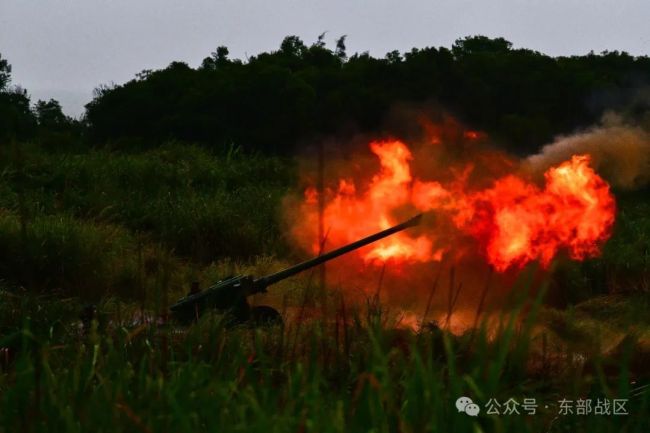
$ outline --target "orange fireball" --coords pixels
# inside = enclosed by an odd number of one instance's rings
[[[470,188],[465,181],[473,167],[470,163],[460,167],[449,167],[451,173],[462,173],[446,184],[436,180],[415,178],[412,173],[413,154],[406,144],[399,140],[371,141],[370,150],[379,159],[379,170],[365,183],[349,178],[338,179],[337,187],[324,191],[323,226],[327,235],[327,245],[331,247],[342,245],[395,224],[408,212],[429,211],[448,221],[448,226],[457,231],[456,236],[436,236],[436,227],[397,234],[357,252],[365,263],[381,265],[389,260],[399,264],[438,261],[456,246],[448,240],[469,237],[477,244],[473,250],[482,253],[488,263],[498,271],[520,267],[537,260],[546,267],[560,251],[565,251],[573,260],[598,255],[600,246],[609,237],[615,216],[615,201],[606,182],[591,168],[589,155],[575,155],[570,160],[548,170],[542,187],[514,174],[497,178],[481,189]],[[315,188],[308,188],[300,208],[298,222],[293,229],[293,234],[300,244],[307,246],[315,253],[320,250],[320,242],[314,235],[318,220],[318,193]]]
[[[461,201],[454,221],[460,229],[470,233],[481,242],[490,264],[500,272],[512,266],[521,266],[538,259],[543,266],[547,266],[560,250],[566,250],[573,259],[581,259],[598,254],[600,244],[608,238],[614,221],[615,203],[608,186],[589,166],[589,157],[583,154],[545,172],[546,183],[543,190],[513,175],[495,181],[492,188],[470,194]]]

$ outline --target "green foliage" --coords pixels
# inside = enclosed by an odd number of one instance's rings
[[[0,206],[19,212],[21,197],[28,215],[57,215],[62,213],[83,219],[118,224],[135,232],[147,233],[176,253],[203,262],[225,257],[248,258],[262,254],[272,254],[284,251],[280,219],[280,201],[293,183],[294,172],[290,162],[277,158],[243,154],[235,148],[225,155],[218,156],[194,146],[172,143],[150,152],[128,154],[101,150],[84,153],[46,153],[35,147],[22,149],[24,160],[17,161],[11,150],[5,151],[5,166],[0,165]]]
[[[456,40],[452,48],[453,53],[457,58],[481,54],[502,55],[507,53],[512,47],[512,43],[502,38],[498,38],[492,39],[485,36],[475,36]]]
[[[23,139],[33,136],[34,129],[36,122],[29,106],[29,97],[26,90],[19,87],[9,88],[9,84],[11,80],[11,65],[0,55],[0,140],[4,140],[16,138]]]
[[[128,138],[152,145],[172,139],[200,142],[220,149],[232,143],[270,153],[291,153],[305,140],[318,136],[356,131],[380,134],[396,134],[384,122],[387,114],[395,105],[437,103],[450,110],[472,126],[486,131],[511,151],[521,154],[531,153],[556,135],[595,123],[606,109],[624,109],[636,99],[633,89],[645,84],[650,73],[650,59],[617,52],[555,58],[528,49],[514,49],[506,39],[475,36],[457,40],[451,49],[435,48],[414,49],[406,53],[392,51],[383,58],[374,58],[367,54],[346,55],[344,37],[339,39],[334,50],[327,48],[321,36],[311,47],[295,36],[287,36],[277,51],[251,57],[245,62],[229,60],[227,47],[220,47],[197,69],[176,63],[100,93],[86,106],[90,137],[97,143]]]
[[[34,291],[60,292],[85,298],[97,299],[112,294],[141,299],[146,292],[161,284],[162,278],[178,272],[179,267],[164,250],[146,245],[126,231],[118,227],[81,221],[65,215],[38,216],[28,221],[21,220],[18,215],[4,211],[0,214],[0,276],[10,283]]]
[[[31,144],[16,144],[0,149],[0,278],[13,286],[36,292],[55,292],[95,299],[111,294],[140,299],[146,294],[159,293],[166,286],[175,294],[183,293],[191,280],[199,277],[198,269],[214,260],[242,259],[252,263],[258,256],[284,255],[287,251],[283,238],[280,209],[281,201],[294,181],[294,170],[291,162],[279,158],[245,154],[233,147],[227,154],[216,155],[195,146],[173,143],[142,153],[120,153],[106,149],[80,152],[56,151]],[[192,265],[181,264],[175,257],[190,258]],[[222,277],[222,273],[202,282],[208,284]]]
[[[3,59],[0,53],[0,91],[4,91],[6,87],[10,81],[11,77],[11,66],[8,62],[7,59]]]
[[[205,70],[213,70],[222,69],[233,63],[228,58],[229,51],[227,47],[223,46],[219,46],[216,51],[211,53],[211,56],[204,59],[202,63],[201,68]]]
[[[36,127],[36,120],[29,106],[30,100],[26,90],[17,88],[4,91],[0,91],[0,141],[0,145],[5,144],[1,142],[11,139],[28,139],[33,137]]]
[[[63,112],[60,104],[57,100],[51,99],[48,102],[40,100],[35,104],[33,110],[38,126],[36,140],[45,148],[58,150],[80,148],[81,144],[80,135],[81,137],[82,126],[81,122],[66,116]]]
[[[34,110],[39,127],[54,130],[62,129],[69,125],[72,120],[63,113],[60,103],[57,100],[51,99],[48,102],[40,100],[34,105]]]
[[[490,339],[483,328],[474,335],[455,336],[436,329],[417,334],[364,321],[362,312],[343,313],[336,311],[337,321],[313,321],[266,329],[226,328],[220,316],[206,316],[193,328],[182,330],[154,324],[131,325],[133,311],[116,310],[116,305],[102,304],[99,311],[111,311],[111,324],[95,323],[85,335],[70,321],[57,324],[64,332],[40,332],[29,303],[22,302],[28,311],[12,348],[0,371],[0,431],[52,432],[113,431],[137,432],[290,431],[344,432],[348,431],[413,432],[515,431],[520,432],[563,431],[598,433],[611,431],[644,432],[647,426],[648,392],[634,396],[628,383],[604,379],[598,373],[600,359],[589,360],[585,368],[571,366],[570,362],[543,383],[523,380],[515,372],[526,368],[534,351],[530,349],[540,339],[531,333],[532,326],[515,326],[515,321],[503,318],[507,325]],[[628,416],[558,415],[558,399],[601,398],[628,398]],[[537,398],[537,415],[486,415],[484,405],[491,397],[503,401],[510,399]],[[457,411],[453,402],[461,395],[471,396],[483,410],[475,419]],[[69,307],[52,305],[51,317],[56,317]],[[624,372],[628,365],[624,358],[617,363]],[[580,353],[567,349],[567,356],[576,356]]]

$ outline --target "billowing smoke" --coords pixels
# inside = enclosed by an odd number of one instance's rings
[[[638,126],[626,124],[621,116],[611,113],[605,115],[600,125],[586,131],[572,135],[558,137],[554,142],[543,147],[540,153],[527,158],[525,165],[533,174],[540,176],[550,167],[568,159],[575,154],[590,154],[592,167],[615,188],[626,189],[634,189],[646,186],[650,183],[650,133]]]

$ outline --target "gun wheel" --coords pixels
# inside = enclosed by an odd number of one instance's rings
[[[269,306],[256,306],[251,308],[250,312],[250,316],[249,321],[255,326],[268,326],[281,325],[283,322],[282,316],[276,309]]]

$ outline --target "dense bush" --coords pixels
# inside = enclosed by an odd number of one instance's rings
[[[204,262],[223,257],[245,258],[284,251],[280,221],[280,201],[293,183],[294,173],[291,162],[277,158],[243,154],[235,149],[226,154],[218,156],[194,146],[172,143],[155,150],[142,153],[124,153],[101,150],[75,154],[43,152],[36,148],[23,149],[21,159],[17,161],[10,151],[6,153],[4,171],[0,172],[0,206],[18,211],[21,198],[28,213],[52,215],[65,212],[79,218],[118,224],[134,231],[148,233],[179,254]]]
[[[178,278],[178,264],[163,250],[146,245],[123,228],[79,220],[66,215],[36,216],[28,221],[11,212],[0,211],[0,274],[6,283],[38,291],[57,291],[69,295],[76,295],[86,299],[99,298],[111,295],[120,295],[132,298],[141,298],[149,291],[159,291],[164,280],[168,286],[173,278]]]
[[[91,139],[102,146],[106,141],[138,140],[139,145],[153,145],[171,139],[199,142],[219,148],[227,147],[231,143],[270,153],[290,153],[313,137],[346,133],[365,132],[379,134],[396,134],[401,132],[386,122],[387,114],[397,106],[439,104],[473,127],[486,131],[511,151],[521,154],[531,153],[556,135],[593,124],[605,110],[629,108],[638,111],[648,107],[647,101],[637,97],[636,89],[649,85],[650,59],[618,52],[554,58],[528,49],[513,49],[509,41],[478,36],[458,40],[452,47],[413,49],[407,53],[391,52],[384,58],[375,58],[365,53],[347,57],[343,39],[333,52],[320,41],[308,47],[294,35],[283,40],[279,50],[250,57],[246,62],[228,59],[226,47],[221,47],[197,69],[176,61],[163,70],[145,71],[125,84],[100,88],[87,106],[86,118]]]

